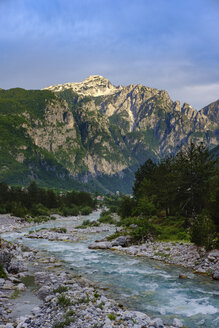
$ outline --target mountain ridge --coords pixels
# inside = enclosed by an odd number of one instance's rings
[[[13,167],[19,167],[28,173],[28,179],[35,178],[43,183],[48,172],[55,174],[53,181],[57,178],[63,186],[84,183],[90,184],[91,188],[107,192],[119,190],[130,193],[135,171],[147,158],[158,160],[171,153],[175,153],[182,145],[191,142],[202,142],[211,149],[219,144],[219,104],[218,100],[206,106],[200,111],[195,110],[190,105],[185,103],[181,106],[180,101],[172,101],[167,91],[143,86],[141,84],[115,87],[108,80],[100,76],[90,76],[82,82],[67,84],[62,87],[52,86],[39,90],[28,90],[20,89],[0,90],[0,119],[8,124],[4,125],[5,134],[10,136],[16,127],[22,136],[20,143],[13,139],[11,146],[15,151],[9,150],[9,143],[2,132],[0,136],[0,179],[19,183],[19,169],[13,176]],[[12,159],[4,163],[3,153]],[[8,178],[9,171],[14,178]],[[17,119],[16,125],[11,119]],[[26,143],[28,139],[29,149]]]

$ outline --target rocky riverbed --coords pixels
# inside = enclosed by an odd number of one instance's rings
[[[0,250],[0,261],[4,266],[8,277],[0,278],[0,328],[12,328],[49,327],[53,328],[72,327],[89,328],[131,327],[138,328],[149,327],[153,328],[171,327],[164,324],[160,318],[152,319],[144,313],[136,311],[130,311],[123,307],[125,303],[121,304],[109,298],[108,292],[86,279],[72,273],[61,260],[57,261],[55,257],[46,252],[28,249],[20,244],[11,244],[3,241]],[[218,250],[207,252],[202,248],[198,248],[191,244],[178,243],[148,242],[141,245],[129,246],[130,239],[126,236],[121,236],[112,241],[101,240],[89,246],[93,249],[110,249],[114,251],[136,256],[146,257],[188,267],[201,273],[215,274],[213,278],[217,279],[218,261]],[[46,228],[37,230],[34,227],[32,233],[26,234],[25,238],[46,239],[52,242],[60,241],[73,242],[84,239],[88,234],[112,231],[112,226],[101,224],[100,226],[88,227],[84,229],[67,228],[66,231],[59,227],[55,229]],[[29,226],[16,219],[14,228],[9,227],[10,232],[21,228]],[[183,323],[176,318],[172,322],[172,327],[183,327]],[[31,289],[28,283],[29,279],[32,283]],[[57,217],[57,221],[63,219]],[[181,278],[187,278],[183,274]]]
[[[181,242],[153,242],[149,241],[144,243],[140,245],[134,245],[128,246],[130,241],[129,237],[125,236],[121,236],[116,239],[112,241],[104,241],[96,242],[88,247],[94,249],[109,249],[121,252],[126,254],[135,256],[148,257],[152,259],[157,260],[163,261],[167,263],[176,265],[180,265],[186,268],[192,269],[194,273],[210,275],[216,280],[219,280],[219,250],[215,249],[216,250],[206,251],[204,247],[198,247],[193,244]]]
[[[110,231],[110,226],[105,224],[101,224],[100,226],[96,227],[86,227],[83,229],[68,229],[62,230],[62,228],[57,228],[47,229],[43,228],[39,230],[35,231],[31,231],[23,236],[27,237],[25,238],[38,239],[46,239],[52,241],[60,241],[73,242],[84,239],[88,234],[97,233],[101,233]]]
[[[19,230],[30,226],[30,224],[29,223],[24,221],[24,219],[17,217],[15,217],[9,214],[0,214],[0,233],[8,232],[13,231]],[[31,225],[33,225],[32,223]]]
[[[8,243],[3,241],[1,246],[0,255],[0,260],[3,265],[7,276],[0,279],[0,303],[1,305],[0,328],[12,328],[51,327],[55,328],[64,327],[92,328],[96,327],[100,328],[121,327],[121,328],[130,327],[138,328],[149,327],[159,328],[166,327],[160,318],[152,319],[145,314],[137,311],[130,311],[124,308],[122,304],[119,304],[104,295],[104,291],[82,277],[76,276],[66,269],[61,262],[57,262],[56,259],[48,254],[30,250],[21,245]],[[33,305],[28,303],[23,296],[28,290],[28,283],[25,287],[26,283],[32,276],[34,283],[34,289],[32,289],[35,299],[32,298]],[[24,311],[24,315],[17,317],[14,309],[18,309],[18,305],[22,308],[30,308]],[[177,319],[173,319],[173,327],[183,327],[182,323]]]

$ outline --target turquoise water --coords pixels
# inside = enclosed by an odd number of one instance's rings
[[[104,287],[108,287],[111,295],[129,308],[144,312],[153,317],[161,317],[167,323],[171,323],[173,318],[177,317],[181,319],[186,327],[203,327],[214,328],[219,327],[219,283],[206,277],[194,275],[190,272],[182,268],[175,266],[165,264],[161,262],[119,254],[105,250],[90,250],[87,246],[95,240],[103,238],[107,233],[88,235],[87,239],[79,242],[70,243],[60,242],[52,242],[45,240],[36,240],[23,237],[22,240],[23,244],[33,248],[49,251],[58,258],[65,260],[67,266],[71,268],[76,272],[86,276],[91,280]],[[39,227],[64,226],[73,227],[81,223],[78,221],[73,221],[65,220],[61,222],[56,221],[38,226]],[[11,240],[18,238],[21,234],[12,233],[4,234],[4,238]],[[179,273],[185,273],[191,278],[187,280],[178,279]],[[91,220],[96,220],[99,215],[98,211],[87,217]]]

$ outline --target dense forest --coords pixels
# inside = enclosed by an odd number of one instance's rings
[[[150,237],[160,239],[183,240],[192,241],[199,245],[203,245],[207,248],[219,247],[219,169],[216,161],[210,155],[208,150],[202,145],[196,145],[191,143],[189,147],[181,149],[177,154],[166,158],[156,164],[149,159],[138,169],[135,175],[135,180],[133,188],[133,197],[123,197],[119,204],[118,211],[121,217],[120,224],[127,227],[136,241],[142,241]]]
[[[39,188],[33,180],[28,188],[18,187],[10,187],[4,182],[0,183],[0,213],[3,214],[10,213],[15,216],[22,217],[29,221],[33,220],[36,222],[42,221],[48,219],[50,215],[54,213],[66,216],[71,215],[76,215],[80,214],[85,215],[90,214],[96,207],[96,201],[91,194],[83,191],[77,192],[78,191],[64,192],[56,192],[50,189]]]

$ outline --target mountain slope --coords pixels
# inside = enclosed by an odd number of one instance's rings
[[[12,183],[26,183],[31,179],[38,179],[41,184],[70,188],[75,186],[80,188],[82,183],[88,183],[92,190],[97,189],[105,192],[119,190],[130,193],[135,171],[139,165],[149,158],[157,160],[170,153],[174,153],[185,143],[202,141],[211,148],[219,144],[218,101],[207,106],[199,112],[186,103],[182,107],[178,101],[173,102],[166,91],[151,88],[140,85],[121,86],[117,87],[112,85],[108,80],[100,76],[91,76],[80,83],[68,83],[56,86],[51,86],[42,90],[26,90],[20,89],[0,90],[0,179]]]

